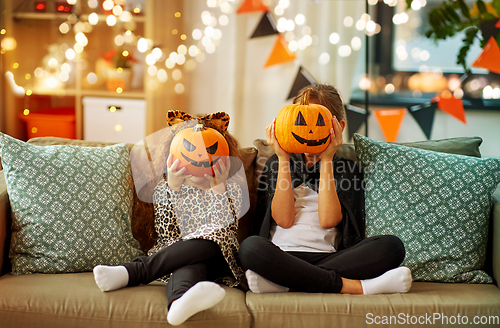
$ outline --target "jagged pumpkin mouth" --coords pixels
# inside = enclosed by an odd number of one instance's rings
[[[215,159],[212,161],[196,161],[192,159],[191,159],[182,153],[181,154],[186,161],[190,164],[196,167],[204,167],[208,168],[213,166],[213,165],[217,163],[217,162],[220,158],[220,156]]]
[[[310,140],[303,138],[292,132],[291,132],[295,139],[301,144],[305,144],[308,146],[319,146],[325,144],[328,140],[330,136],[329,134],[327,137],[317,140]]]

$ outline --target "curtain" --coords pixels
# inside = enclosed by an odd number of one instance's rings
[[[356,29],[355,24],[365,12],[365,0],[323,0],[290,0],[290,4],[282,16],[275,15],[274,9],[279,1],[268,1],[270,9],[276,22],[281,16],[293,21],[297,14],[303,14],[307,21],[301,26],[297,25],[293,31],[298,38],[302,37],[302,28],[309,25],[313,42],[307,49],[295,51],[297,60],[263,68],[272,50],[277,36],[273,35],[254,38],[250,38],[261,19],[264,13],[260,12],[241,14],[236,14],[240,1],[229,2],[233,7],[228,16],[229,24],[225,26],[216,25],[223,33],[214,53],[205,55],[205,60],[186,73],[186,85],[187,111],[192,114],[225,111],[231,116],[229,131],[238,139],[242,146],[251,146],[254,139],[265,138],[265,128],[275,118],[282,107],[290,103],[287,99],[301,65],[319,83],[328,83],[337,87],[343,96],[344,103],[348,103],[357,59],[364,60],[364,54],[359,55],[362,50],[354,51],[347,57],[342,57],[337,53],[340,45],[351,45],[352,38],[357,36],[364,42],[364,32]],[[209,8],[206,1],[198,0],[184,0],[184,20],[186,33],[190,39],[192,31],[197,28],[203,31],[205,27],[201,18],[202,12],[207,11],[217,18],[222,14],[219,7]],[[331,60],[325,65],[320,64],[318,58],[323,53],[327,53]],[[339,34],[340,40],[338,44],[331,44],[328,37],[335,32]],[[353,18],[353,25],[347,28],[343,22],[346,16]]]

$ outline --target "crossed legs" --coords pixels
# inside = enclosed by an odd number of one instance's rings
[[[218,245],[212,241],[195,239],[195,240],[180,241],[169,246],[150,256],[141,256],[128,263],[118,266],[95,266],[94,271],[94,278],[100,289],[104,291],[109,291],[128,286],[135,286],[149,283],[168,274],[171,274],[166,290],[167,294],[169,311],[166,319],[173,325],[179,325],[194,314],[209,308],[221,301],[225,295],[225,290],[217,284],[206,280],[213,280],[230,272]]]
[[[365,239],[353,247],[334,253],[284,252],[269,240],[258,236],[252,236],[243,241],[240,248],[240,258],[243,268],[249,270],[247,277],[253,273],[268,280],[276,285],[289,288],[295,291],[331,293],[383,293],[406,292],[411,285],[411,274],[406,267],[398,268],[404,258],[405,252],[403,244],[396,236],[376,236]]]

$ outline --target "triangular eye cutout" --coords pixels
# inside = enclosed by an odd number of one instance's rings
[[[194,145],[184,138],[183,139],[183,144],[186,150],[190,152],[194,151],[196,149],[196,145],[195,147]]]
[[[211,155],[215,154],[218,148],[218,142],[216,142],[211,146],[206,148],[207,153]]]
[[[325,122],[323,117],[320,112],[318,118],[316,125],[317,126],[325,126]]]
[[[303,116],[299,110],[299,113],[298,114],[294,125],[300,125],[304,126],[307,125],[307,124]]]

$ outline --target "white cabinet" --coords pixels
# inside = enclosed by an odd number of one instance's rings
[[[143,139],[146,135],[146,104],[145,100],[137,99],[115,98],[93,97],[83,97],[83,139],[91,141],[102,141],[119,142],[136,143]]]

